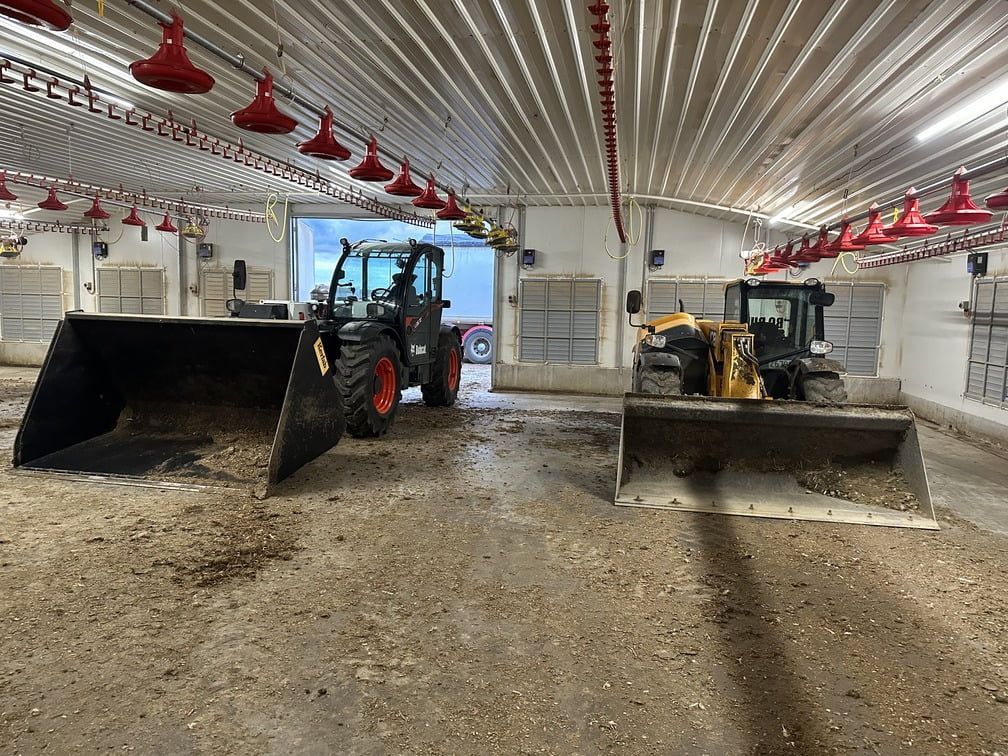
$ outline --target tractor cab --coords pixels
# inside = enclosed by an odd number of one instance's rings
[[[344,339],[367,330],[377,332],[383,328],[394,335],[402,350],[404,365],[411,368],[431,364],[435,358],[439,342],[443,310],[450,306],[450,301],[442,299],[442,284],[444,253],[440,247],[411,240],[407,242],[360,241],[352,243],[342,238],[343,250],[333,274],[328,294],[328,322]]]
[[[329,291],[329,311],[334,320],[380,320],[395,322],[401,318],[415,317],[433,304],[441,302],[443,252],[438,247],[413,243],[380,243],[358,242],[352,244],[343,238],[343,252],[334,271]]]
[[[832,351],[832,345],[825,341],[823,308],[833,303],[834,295],[826,291],[821,281],[811,278],[799,283],[760,280],[752,278],[732,282],[725,287],[725,320],[745,323],[753,337],[755,354],[758,359],[768,394],[779,398],[789,396],[793,376],[788,375],[796,360],[812,357],[822,357]]]

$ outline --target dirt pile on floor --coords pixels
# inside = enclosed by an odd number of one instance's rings
[[[848,466],[829,465],[816,469],[803,471],[795,479],[809,490],[828,496],[866,505],[883,507],[899,511],[916,511],[920,503],[902,472],[883,464],[862,463]]]

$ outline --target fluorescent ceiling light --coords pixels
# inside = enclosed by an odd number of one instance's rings
[[[1002,85],[970,102],[963,105],[953,106],[954,111],[917,134],[917,140],[923,142],[937,135],[968,123],[985,114],[1003,105],[1008,104],[1008,83]]]

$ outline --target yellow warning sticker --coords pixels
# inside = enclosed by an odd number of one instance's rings
[[[321,338],[319,338],[314,343],[314,349],[316,356],[322,375],[328,374],[329,370],[329,364]]]

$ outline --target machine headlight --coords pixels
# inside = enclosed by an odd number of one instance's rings
[[[657,348],[664,348],[667,340],[665,335],[659,334],[652,334],[645,335],[644,342],[650,346]]]
[[[834,347],[832,342],[815,340],[810,343],[810,352],[814,355],[823,355],[831,353]]]
[[[820,286],[820,280],[811,276],[803,281],[804,285],[811,287]]]

